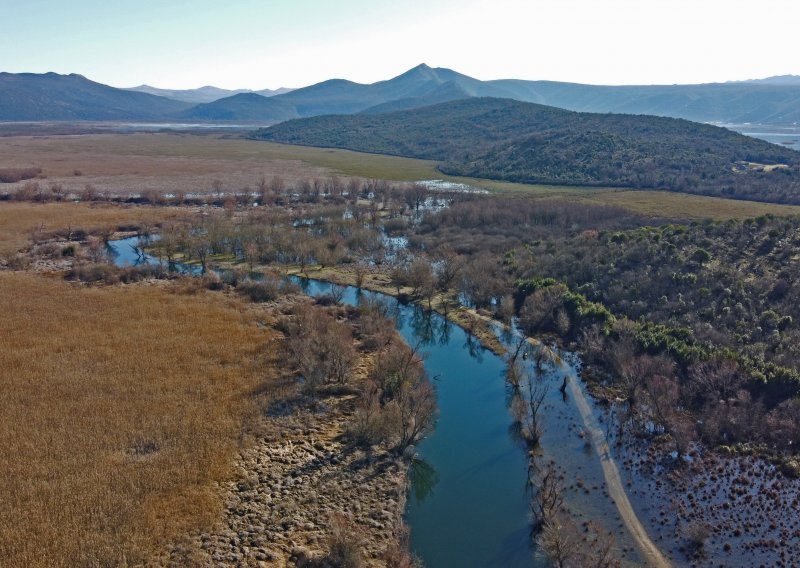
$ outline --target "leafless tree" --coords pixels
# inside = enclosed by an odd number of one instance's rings
[[[579,550],[576,536],[579,533],[566,529],[557,519],[543,525],[541,532],[536,536],[536,541],[555,568],[569,568],[573,566],[573,562],[579,558]]]
[[[381,399],[390,421],[394,424],[398,441],[396,448],[401,452],[409,446],[414,444],[432,428],[435,422],[437,409],[436,392],[429,380],[424,368],[423,360],[418,351],[419,345],[412,348],[396,340],[390,344],[379,357],[371,376],[381,391]]]
[[[542,468],[538,467],[534,463],[529,469],[529,483],[533,492],[533,496],[531,500],[531,509],[534,520],[534,532],[537,533],[547,525],[553,522],[563,506],[563,488],[558,471],[553,463],[550,462]]]
[[[542,435],[541,413],[548,391],[548,383],[541,381],[535,380],[529,375],[527,379],[527,403],[528,409],[523,426],[523,435],[531,446],[537,446]]]
[[[366,275],[369,273],[369,266],[364,260],[358,260],[354,265],[355,285],[359,288],[363,287]]]
[[[689,368],[690,389],[697,394],[710,401],[726,400],[734,398],[744,381],[742,374],[737,363],[729,359],[715,359],[696,363]]]
[[[287,345],[291,359],[304,379],[304,388],[308,394],[315,395],[318,388],[328,382],[343,384],[348,381],[356,358],[352,335],[348,326],[338,322],[327,313],[306,305],[297,308],[288,330]]]

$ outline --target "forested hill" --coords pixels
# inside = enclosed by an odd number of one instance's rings
[[[91,81],[78,74],[62,75],[54,73],[37,74],[25,73],[20,74],[0,73],[0,121],[61,121],[84,120],[98,121],[113,120],[166,120],[189,107],[190,103],[181,102],[150,94],[119,89]]]
[[[536,104],[496,98],[470,98],[414,109],[382,114],[334,115],[294,120],[254,132],[253,138],[292,144],[343,148],[360,151],[439,160],[441,171],[448,174],[531,183],[648,188],[785,203],[800,203],[800,153],[714,126],[677,119],[637,115],[579,113]]]

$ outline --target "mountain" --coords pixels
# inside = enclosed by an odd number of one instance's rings
[[[220,99],[243,93],[255,93],[267,97],[283,94],[292,90],[287,88],[281,88],[274,90],[267,89],[256,91],[245,89],[228,90],[212,86],[205,86],[195,89],[180,90],[162,89],[146,85],[139,86],[126,89],[132,91],[143,92],[176,100],[198,104],[210,103]]]
[[[751,83],[773,85],[787,85],[800,86],[800,75],[781,75],[779,76],[773,76],[761,79],[755,79],[744,81],[746,83]]]
[[[413,108],[470,97],[501,97],[583,112],[608,112],[630,114],[646,114],[692,120],[699,122],[785,124],[800,122],[800,83],[794,82],[795,76],[774,77],[755,82],[724,83],[693,85],[604,86],[549,81],[503,80],[481,81],[445,68],[433,68],[422,64],[392,79],[367,85],[339,79],[331,80],[290,92],[278,97],[295,106],[300,117],[330,114],[381,113]]]
[[[583,112],[607,112],[633,114],[646,114],[686,119],[700,122],[786,124],[800,121],[800,86],[780,84],[726,83],[694,85],[614,86],[602,86],[544,81],[498,80],[487,82],[512,93],[514,99]]]
[[[392,79],[371,84],[361,84],[339,79],[333,79],[275,97],[294,106],[301,117],[329,114],[352,114],[391,103],[397,104],[404,108],[410,108],[419,104],[429,104],[433,97],[445,85],[449,85],[448,89],[460,90],[460,97],[490,96],[505,97],[511,96],[510,92],[448,69],[431,67],[422,64]]]
[[[494,98],[469,98],[416,109],[379,114],[321,116],[290,121],[253,133],[254,138],[285,143],[337,148],[436,160],[445,174],[533,183],[666,189],[675,191],[800,204],[800,153],[714,126],[663,117],[572,112],[548,106]]]
[[[296,118],[298,115],[292,106],[277,100],[273,97],[267,97],[254,93],[241,93],[209,103],[198,105],[184,111],[177,116],[178,119],[208,121],[250,121],[262,123],[274,123]]]
[[[472,96],[468,91],[456,82],[449,81],[440,85],[429,93],[421,96],[405,98],[391,101],[374,106],[361,111],[364,114],[376,114],[423,107],[450,101],[468,98]]]
[[[394,78],[370,84],[334,79],[279,94],[273,91],[239,92],[209,87],[183,91],[163,90],[141,85],[131,90],[116,89],[90,81],[78,75],[0,74],[0,120],[117,120],[121,119],[174,120],[184,117],[208,116],[207,120],[243,121],[254,120],[270,122],[288,117],[306,117],[327,114],[375,114],[422,107],[464,98],[483,97],[507,98],[583,112],[606,112],[663,116],[706,122],[741,124],[791,125],[800,122],[800,77],[782,76],[753,81],[695,85],[603,86],[546,81],[504,80],[481,81],[446,68],[434,68],[422,64]],[[278,100],[281,106],[268,107],[257,99],[235,99],[207,109],[201,105],[225,100],[240,94],[260,94]],[[193,103],[198,108],[186,113]]]
[[[145,93],[133,92],[112,87],[91,81],[78,74],[60,75],[55,73],[37,74],[24,73],[20,74],[0,73],[0,120],[13,121],[128,120],[160,120],[167,119],[187,108],[189,104]]]

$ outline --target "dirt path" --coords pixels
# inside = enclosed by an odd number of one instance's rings
[[[593,416],[588,402],[583,392],[578,385],[578,379],[573,371],[565,365],[564,370],[569,373],[568,388],[583,419],[585,428],[591,437],[592,445],[596,451],[600,460],[608,492],[616,506],[623,521],[637,545],[647,565],[656,568],[669,568],[671,564],[649,537],[646,530],[633,509],[626,493],[616,464],[610,453],[610,449],[605,435]]]

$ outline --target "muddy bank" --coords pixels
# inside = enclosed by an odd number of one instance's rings
[[[320,401],[318,410],[292,408],[290,403],[275,406],[268,420],[267,433],[241,454],[235,466],[237,477],[219,488],[225,496],[226,508],[225,519],[213,530],[190,538],[172,547],[157,563],[169,566],[189,565],[292,566],[304,558],[320,557],[327,552],[333,526],[337,521],[346,523],[352,539],[360,543],[368,566],[385,566],[384,556],[396,547],[403,534],[402,516],[405,504],[407,466],[405,462],[383,449],[366,451],[348,446],[343,436],[353,408],[353,397],[326,397]]]

